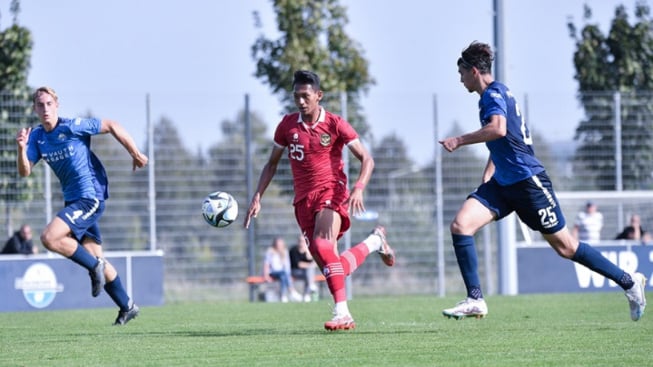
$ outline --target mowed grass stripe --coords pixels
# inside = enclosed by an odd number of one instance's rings
[[[653,365],[653,322],[647,313],[638,323],[630,321],[626,299],[620,291],[608,293],[568,294],[488,297],[489,315],[484,319],[453,320],[441,317],[441,310],[454,304],[460,298],[414,297],[356,298],[349,303],[358,327],[352,331],[326,332],[322,324],[331,317],[329,302],[275,304],[236,302],[171,304],[160,307],[143,307],[140,316],[123,327],[111,326],[117,310],[109,309],[9,313],[0,313],[0,366],[322,366],[642,366]]]

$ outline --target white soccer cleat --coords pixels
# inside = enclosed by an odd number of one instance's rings
[[[370,235],[375,235],[379,237],[381,244],[379,250],[377,251],[385,265],[390,267],[394,265],[395,261],[395,255],[394,251],[390,246],[387,241],[385,228],[382,226],[376,226]]]
[[[483,298],[479,299],[467,298],[459,302],[452,308],[446,309],[441,312],[445,317],[452,318],[459,320],[468,317],[482,318],[486,316],[488,312],[488,308],[486,303]]]
[[[625,294],[627,298],[629,303],[631,319],[634,321],[638,321],[643,314],[646,306],[645,290],[647,279],[643,274],[638,272],[631,275],[634,283],[633,287],[625,291]]]
[[[333,318],[329,321],[325,322],[324,326],[326,330],[332,331],[339,330],[345,330],[354,329],[356,325],[351,315],[339,315],[335,314]]]

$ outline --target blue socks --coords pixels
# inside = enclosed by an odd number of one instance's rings
[[[571,259],[573,261],[583,265],[592,270],[614,281],[618,284],[625,290],[632,288],[634,283],[630,275],[611,262],[592,247],[584,242],[580,242],[575,254]]]
[[[467,295],[469,298],[478,299],[483,298],[478,273],[478,262],[477,255],[474,244],[474,237],[467,235],[452,234],[453,245],[458,264],[467,290]]]
[[[90,272],[97,265],[98,261],[96,257],[92,255],[84,248],[79,244],[76,250],[69,258],[76,263],[89,270]]]
[[[122,311],[128,311],[130,307],[130,299],[125,290],[118,275],[113,281],[105,283],[104,288],[107,293],[115,303],[119,306]],[[85,250],[79,243],[76,251],[68,258],[91,271],[98,263],[98,259]]]
[[[121,311],[128,311],[130,307],[129,303],[130,299],[123,287],[120,280],[120,276],[116,276],[116,277],[113,281],[105,283],[104,289],[116,304],[120,307]]]

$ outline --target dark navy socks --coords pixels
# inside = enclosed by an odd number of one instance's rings
[[[634,284],[631,276],[606,258],[599,252],[589,245],[581,241],[574,255],[571,260],[583,265],[592,270],[614,281],[618,284],[625,290],[630,289]]]
[[[452,234],[453,245],[458,264],[467,290],[467,296],[474,299],[478,299],[482,298],[482,294],[478,272],[478,260],[476,250],[474,244],[474,237],[467,235]]]

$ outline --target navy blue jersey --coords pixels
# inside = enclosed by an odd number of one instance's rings
[[[71,202],[83,198],[105,200],[108,196],[108,182],[105,170],[100,161],[90,149],[91,136],[100,133],[101,125],[101,120],[77,118],[73,119],[59,118],[56,127],[48,133],[42,126],[35,127],[30,134],[27,146],[27,159],[34,164],[43,159],[51,168],[60,181],[65,202]]]
[[[495,81],[488,86],[481,96],[479,103],[479,113],[482,126],[489,124],[492,115],[500,115],[506,117],[507,131],[506,136],[486,143],[490,153],[490,157],[495,167],[495,171],[493,176],[500,185],[505,186],[524,180],[544,171],[544,167],[535,156],[532,146],[532,139],[515,99],[509,89],[503,84]]]

